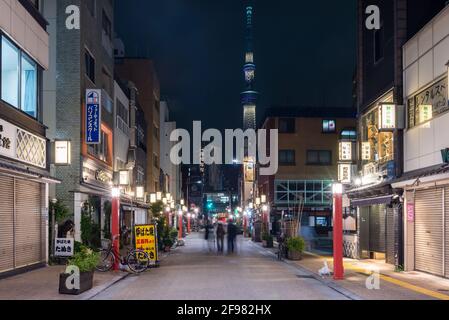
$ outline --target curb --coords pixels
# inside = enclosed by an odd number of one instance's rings
[[[84,296],[79,300],[91,300],[108,289],[126,278],[131,274],[127,273],[114,277],[112,280],[105,284],[101,286],[96,287],[88,292],[88,295],[86,292],[86,296]]]

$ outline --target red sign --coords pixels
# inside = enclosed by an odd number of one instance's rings
[[[415,207],[414,203],[408,203],[407,206],[407,221],[410,222],[414,222],[415,214]]]

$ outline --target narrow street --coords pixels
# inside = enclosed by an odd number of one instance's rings
[[[306,273],[283,262],[278,262],[273,255],[251,243],[248,239],[239,238],[237,254],[229,255],[217,255],[215,251],[209,252],[208,244],[203,238],[203,233],[190,235],[187,240],[186,246],[178,248],[161,262],[161,267],[138,276],[131,275],[93,298],[99,300],[125,300],[129,299],[146,300],[228,300],[313,300],[319,299],[330,300],[344,300],[349,298],[311,277]]]

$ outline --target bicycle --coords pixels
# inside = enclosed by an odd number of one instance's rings
[[[113,241],[111,241],[107,249],[100,249],[100,260],[96,268],[97,271],[102,272],[106,272],[110,271],[113,267],[114,263],[118,257],[121,264],[123,265],[127,265],[131,271],[137,274],[144,272],[150,267],[150,259],[148,255],[145,251],[137,249],[129,249],[127,253],[126,257],[121,256],[120,253],[115,251],[112,245]],[[114,240],[118,238],[119,237],[114,237]]]
[[[281,237],[278,242],[280,243],[278,244],[277,259],[280,261],[282,261],[287,254],[287,248],[285,242],[285,240]]]

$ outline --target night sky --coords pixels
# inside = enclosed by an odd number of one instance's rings
[[[115,25],[116,33],[125,43],[127,57],[147,57],[154,60],[160,81],[162,96],[169,99],[173,117],[178,123],[178,127],[191,129],[193,120],[202,120],[205,128],[237,128],[242,126],[242,108],[240,104],[240,93],[244,87],[243,70],[245,41],[244,0],[116,0]],[[352,79],[355,67],[356,45],[356,1],[315,0],[311,1],[283,0],[257,0],[255,8],[255,61],[257,66],[256,88],[261,94],[258,106],[258,121],[262,117],[265,108],[273,106],[294,106],[305,105],[318,107],[323,106],[352,107]]]

